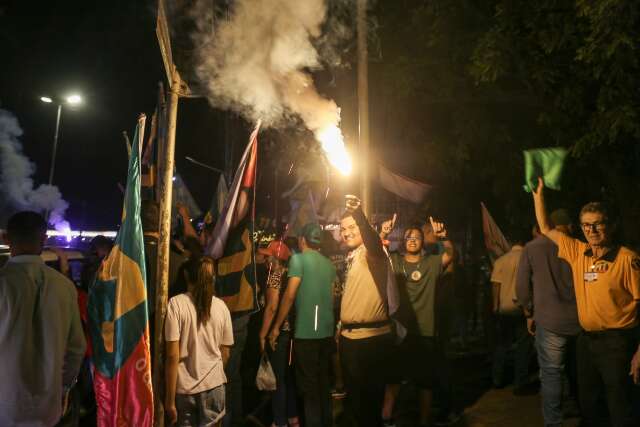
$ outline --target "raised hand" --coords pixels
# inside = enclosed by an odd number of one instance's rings
[[[356,210],[360,207],[361,203],[360,199],[356,196],[352,195],[347,195],[345,196],[346,208],[347,212],[353,213]]]
[[[445,226],[443,222],[440,222],[434,221],[433,217],[430,216],[429,219],[431,226],[435,236],[439,239],[442,240],[446,240],[447,238],[447,231]]]
[[[538,177],[538,184],[536,189],[532,189],[533,195],[536,197],[540,197],[543,193],[544,186],[544,182],[542,178],[540,177]]]
[[[398,214],[394,213],[392,219],[383,222],[381,226],[381,234],[385,236],[389,235],[393,231],[397,219],[397,215]]]

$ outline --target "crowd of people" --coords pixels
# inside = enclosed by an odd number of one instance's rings
[[[374,229],[355,196],[346,196],[345,213],[340,222],[340,243],[314,222],[296,231],[297,239],[277,239],[257,250],[256,260],[264,271],[258,284],[263,301],[257,313],[238,312],[215,293],[216,261],[203,253],[213,228],[194,231],[187,210],[180,208],[185,237],[172,246],[169,278],[171,285],[165,324],[164,408],[168,423],[183,426],[244,426],[242,366],[251,315],[260,316],[257,337],[259,352],[269,361],[276,383],[269,391],[272,427],[333,427],[336,400],[343,399],[352,424],[362,427],[394,426],[401,387],[409,384],[417,391],[417,426],[454,425],[462,416],[455,402],[439,297],[452,283],[451,277],[459,256],[443,222],[432,219],[402,229],[400,251],[391,253],[387,239],[396,227],[396,216]],[[529,373],[530,358],[537,354],[544,426],[561,426],[568,407],[589,427],[628,427],[640,425],[637,387],[640,382],[640,256],[617,240],[615,218],[603,203],[589,203],[579,212],[579,224],[586,242],[573,237],[571,214],[561,209],[546,215],[543,182],[533,193],[537,224],[531,235],[510,232],[511,250],[494,261],[489,281],[495,329],[491,373],[494,388],[507,386],[507,354],[514,348],[513,392],[516,396],[537,393],[538,386]],[[112,250],[110,240],[96,237],[79,283],[71,282],[62,252],[59,272],[45,265],[40,256],[46,239],[46,223],[40,214],[20,211],[8,220],[5,238],[12,256],[0,272],[0,364],[6,373],[0,386],[0,425],[54,425],[70,415],[70,390],[91,387],[91,351],[87,336],[87,293],[103,258]],[[156,300],[155,264],[159,234],[157,205],[143,203],[142,216],[147,262],[148,301]],[[153,303],[148,305],[151,320],[156,315]]]

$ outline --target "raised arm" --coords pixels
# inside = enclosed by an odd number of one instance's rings
[[[560,232],[554,229],[553,226],[549,220],[547,214],[544,196],[544,181],[539,176],[538,181],[538,185],[537,189],[532,191],[535,210],[536,217],[540,232],[557,244],[560,234]]]
[[[440,222],[434,221],[432,217],[428,217],[432,228],[435,235],[442,243],[444,248],[444,252],[442,255],[442,267],[443,271],[454,261],[455,257],[455,247],[451,241],[449,240],[447,231],[444,223]]]

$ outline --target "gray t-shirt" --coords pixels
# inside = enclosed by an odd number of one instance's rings
[[[574,287],[571,268],[568,263],[558,257],[558,246],[545,236],[540,236],[527,244],[522,253],[518,270],[516,290],[519,304],[526,308],[533,306],[534,319],[538,325],[558,334],[573,335],[579,333],[581,329],[578,319]]]
[[[24,425],[33,426],[53,426],[61,416],[63,387],[70,387],[77,376],[85,353],[85,339],[81,323],[75,287],[71,281],[59,272],[45,265],[39,255],[23,255],[14,257],[0,270],[0,364],[2,375],[0,382],[0,426]]]
[[[435,336],[435,303],[437,282],[442,270],[442,255],[423,256],[418,263],[412,263],[405,261],[402,255],[393,253],[391,258],[400,296],[400,304],[401,320],[408,330],[408,334],[424,336]]]

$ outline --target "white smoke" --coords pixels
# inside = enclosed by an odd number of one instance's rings
[[[321,41],[320,46],[326,46],[327,34],[320,33],[326,18],[327,6],[324,0],[236,0],[227,17],[214,19],[210,1],[199,0],[193,10],[197,29],[194,35],[197,60],[196,74],[206,89],[209,100],[216,107],[235,110],[254,122],[260,119],[266,126],[275,126],[283,123],[292,116],[300,117],[307,128],[317,135],[325,128],[338,126],[340,121],[340,110],[334,101],[322,97],[316,89],[309,71],[321,69],[321,59],[312,41]]]
[[[2,209],[15,211],[24,210],[29,210],[41,212],[49,212],[49,221],[59,231],[69,231],[69,223],[63,219],[68,203],[62,199],[59,189],[55,186],[43,184],[35,188],[32,176],[35,171],[35,165],[22,153],[22,146],[19,139],[23,132],[15,116],[6,110],[0,109],[0,192]]]

